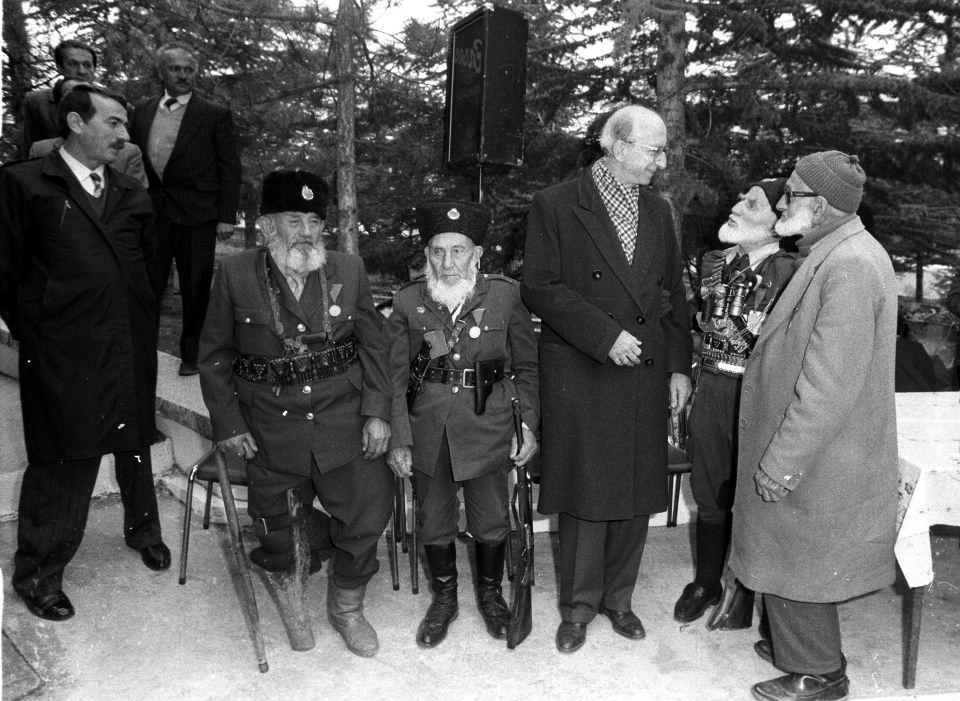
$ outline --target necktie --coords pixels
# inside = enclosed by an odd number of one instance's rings
[[[91,172],[89,177],[93,184],[93,197],[98,198],[102,194],[103,188],[103,181],[101,176],[95,172]]]
[[[750,266],[749,255],[743,254],[737,254],[731,262],[730,265],[730,269],[735,272],[744,270]]]
[[[627,218],[628,222],[623,222],[617,228],[622,247],[628,263],[632,264],[636,247],[637,239],[637,227],[638,225],[636,212],[639,195],[639,187],[633,187],[626,190],[627,196],[626,204],[627,210]]]
[[[172,111],[179,107],[179,103],[177,99],[171,97],[164,101],[164,106],[168,111]]]

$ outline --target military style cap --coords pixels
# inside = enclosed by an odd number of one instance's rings
[[[752,183],[747,189],[752,189],[752,187],[758,187],[763,191],[772,211],[778,214],[777,204],[783,195],[786,183],[786,178],[768,178]]]
[[[442,233],[460,233],[471,239],[475,245],[482,245],[488,228],[490,216],[486,208],[476,203],[451,200],[433,200],[420,203],[417,207],[417,225],[422,239],[426,244],[435,236]]]
[[[294,212],[315,213],[325,220],[328,195],[328,187],[322,178],[308,171],[290,171],[278,170],[270,173],[264,178],[260,209],[260,215],[281,212]]]

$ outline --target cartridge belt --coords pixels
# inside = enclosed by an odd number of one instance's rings
[[[457,385],[467,388],[474,388],[476,384],[476,373],[473,368],[461,369],[433,368],[429,368],[424,377],[424,381],[434,383]],[[492,382],[501,381],[504,377],[502,362],[494,364],[494,369],[492,378]]]
[[[239,377],[248,381],[280,386],[304,383],[335,376],[344,373],[357,359],[357,349],[353,338],[317,351],[311,351],[295,355],[275,357],[252,355],[238,355],[233,362],[233,371]]]
[[[700,357],[700,366],[704,369],[710,372],[738,378],[743,376],[747,359],[746,356],[731,353],[727,353],[706,347],[702,347]]]

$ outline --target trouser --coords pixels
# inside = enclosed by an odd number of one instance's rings
[[[24,473],[18,506],[18,548],[14,557],[15,569],[12,581],[14,589],[22,595],[41,596],[61,589],[64,570],[80,546],[85,530],[90,500],[95,486],[101,457],[96,457],[52,463],[29,463]],[[116,476],[124,509],[124,541],[132,548],[138,549],[161,542],[161,532],[149,450],[114,453]]]
[[[159,323],[162,300],[169,276],[172,260],[176,262],[182,305],[182,327],[180,341],[181,359],[185,362],[196,364],[200,337],[208,304],[215,257],[216,233],[217,222],[208,222],[195,226],[177,225],[168,219],[162,205],[154,226],[154,247],[149,264],[150,281],[154,292],[157,309],[156,317]]]
[[[576,518],[566,513],[559,513],[558,520],[560,563],[560,581],[559,604],[562,619],[569,622],[588,623],[594,618],[600,606],[619,611],[631,611],[631,603],[648,530],[649,514],[625,520],[605,521],[589,521]]]
[[[719,585],[730,539],[731,514],[736,484],[737,428],[741,379],[704,371],[701,375],[689,416],[689,436],[687,447],[692,460],[691,489],[698,509],[697,524],[697,580],[702,586],[715,587]]]
[[[841,640],[838,609],[836,603],[816,603],[795,601],[764,593],[763,598],[769,619],[776,667],[790,673],[824,674],[837,671],[842,665]]]
[[[433,476],[414,470],[412,478],[419,504],[417,516],[419,541],[425,545],[444,545],[454,542],[459,530],[459,502],[457,496],[458,489],[462,486],[468,530],[477,541],[488,543],[499,543],[505,539],[509,530],[508,497],[506,469],[498,469],[459,483],[454,481],[449,443],[445,431],[440,442],[440,449]]]
[[[354,589],[367,583],[378,570],[379,565],[376,555],[378,541],[392,515],[393,499],[393,478],[383,457],[369,460],[359,455],[351,461],[333,470],[321,473],[313,462],[310,476],[271,471],[254,460],[248,462],[248,510],[251,517],[269,519],[289,513],[285,493],[292,488],[299,488],[306,518],[311,550],[334,548],[333,581],[341,589]],[[288,545],[290,536],[289,528],[283,528],[266,534],[260,541],[268,549]],[[322,521],[311,505],[315,496],[319,498],[324,509],[330,516],[328,533],[322,533],[318,527]]]

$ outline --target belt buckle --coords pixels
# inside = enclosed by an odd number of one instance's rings
[[[465,388],[475,388],[475,381],[468,384],[467,374],[475,375],[475,370],[467,368],[461,371],[460,384]]]

